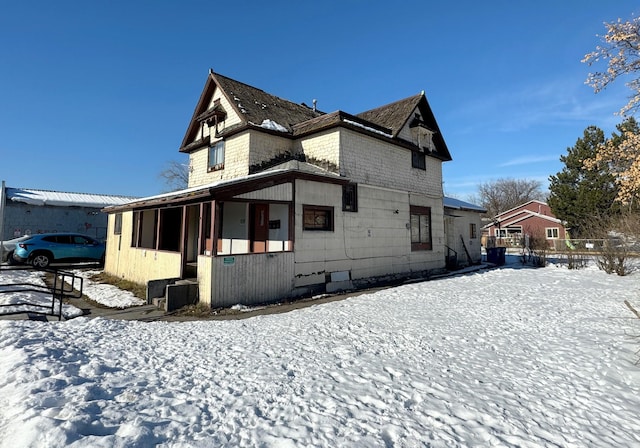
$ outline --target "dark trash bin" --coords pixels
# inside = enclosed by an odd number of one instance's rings
[[[496,247],[492,248],[486,248],[487,256],[487,262],[495,264],[501,266],[505,264],[506,247]]]

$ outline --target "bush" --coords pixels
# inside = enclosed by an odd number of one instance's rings
[[[625,276],[632,272],[632,267],[630,263],[628,246],[625,242],[617,239],[608,239],[604,241],[600,252],[596,259],[597,264],[599,268],[609,274],[613,274],[614,273],[620,276]]]
[[[522,263],[524,264],[529,263],[535,267],[545,267],[547,264],[547,254],[549,249],[547,241],[544,235],[539,232],[534,232],[530,233],[525,233],[525,235],[521,242],[522,252]]]
[[[567,265],[568,269],[576,270],[585,268],[588,264],[589,258],[585,254],[573,252],[573,251],[566,252],[567,260]]]

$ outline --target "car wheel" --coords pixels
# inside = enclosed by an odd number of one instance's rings
[[[8,265],[16,265],[17,263],[13,256],[14,251],[10,251],[8,254],[7,261]]]
[[[38,253],[33,256],[33,257],[31,261],[32,266],[36,267],[37,268],[44,268],[48,267],[51,261],[50,257],[47,254],[43,253]]]

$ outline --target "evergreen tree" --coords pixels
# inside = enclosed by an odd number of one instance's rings
[[[582,138],[578,139],[574,147],[568,148],[566,155],[559,158],[566,166],[554,176],[550,176],[549,196],[548,203],[556,217],[566,222],[572,237],[580,238],[596,217],[601,216],[608,216],[619,213],[619,205],[615,202],[617,190],[613,177],[604,163],[595,169],[587,169],[584,165],[584,161],[595,157],[599,147],[605,143],[605,138],[602,130],[594,126],[590,126],[585,130]]]

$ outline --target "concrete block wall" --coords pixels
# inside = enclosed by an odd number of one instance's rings
[[[101,239],[107,238],[107,214],[103,213],[100,208],[65,206],[33,205],[7,200],[5,204],[4,217],[3,241],[27,234],[35,234],[55,232],[75,232]]]
[[[349,271],[352,280],[444,268],[444,231],[442,198],[413,194],[403,191],[358,184],[358,212],[342,212],[342,186],[297,180],[296,185],[296,196],[295,219],[296,223],[295,248],[295,286],[300,287],[325,282],[325,276],[331,272]],[[431,207],[433,249],[429,251],[412,251],[410,237],[410,204]],[[301,224],[303,217],[303,204],[330,206],[334,208],[334,231],[304,231]]]

